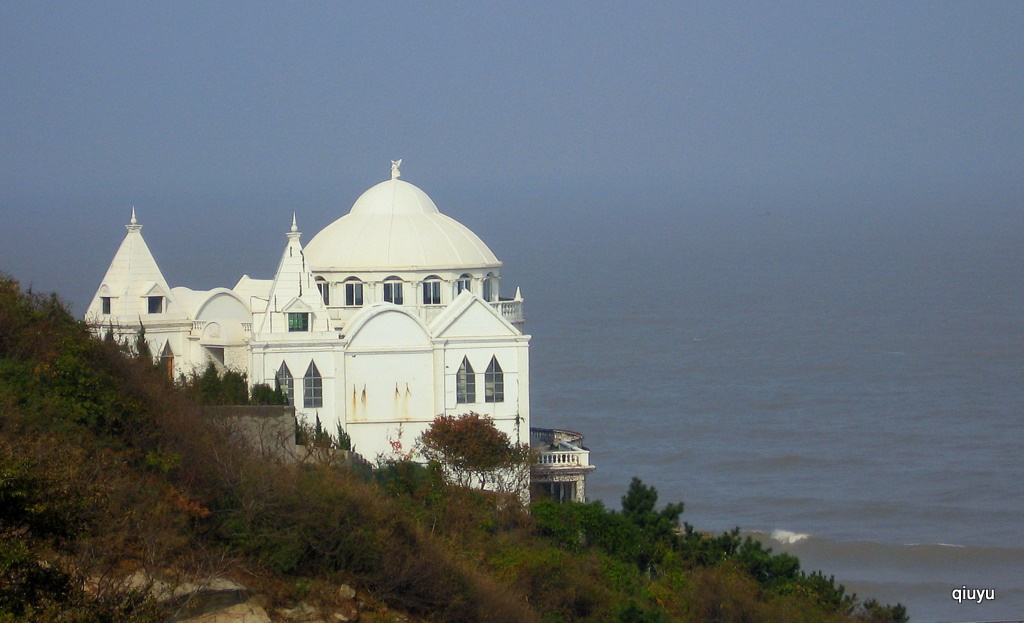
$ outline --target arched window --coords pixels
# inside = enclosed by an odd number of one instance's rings
[[[457,394],[457,404],[471,404],[476,402],[475,385],[475,378],[474,371],[466,356],[464,358],[456,376]]]
[[[317,277],[315,280],[317,286],[324,304],[327,307],[330,303],[330,285],[323,277]]]
[[[402,305],[404,301],[403,292],[403,282],[397,277],[388,277],[383,284],[383,293],[384,301],[398,305]]]
[[[496,358],[493,356],[485,373],[485,402],[490,403],[504,402],[504,393],[503,372]]]
[[[363,283],[356,278],[353,277],[345,281],[345,305],[351,307],[363,305]]]
[[[303,381],[304,398],[303,403],[304,408],[317,408],[323,406],[323,397],[322,378],[314,362],[311,362],[304,376]]]
[[[456,295],[461,294],[462,291],[467,290],[471,290],[472,276],[468,274],[462,274],[459,278],[457,285]]]
[[[483,282],[483,297],[486,302],[494,302],[497,298],[497,279],[493,273],[488,273]]]
[[[437,305],[441,304],[441,281],[439,277],[433,275],[426,278],[422,284],[423,290],[423,305]]]
[[[167,340],[160,354],[160,362],[167,374],[167,378],[173,380],[174,376],[174,356],[168,341]]]
[[[286,363],[283,361],[276,375],[276,388],[285,394],[288,400],[288,404],[294,406],[294,379]]]

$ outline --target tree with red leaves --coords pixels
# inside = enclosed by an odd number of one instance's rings
[[[421,435],[418,442],[420,452],[425,459],[442,464],[450,481],[459,486],[481,488],[519,494],[528,485],[529,469],[533,459],[528,445],[513,444],[504,432],[498,430],[491,419],[473,412],[461,416],[441,415],[436,417],[430,428]]]

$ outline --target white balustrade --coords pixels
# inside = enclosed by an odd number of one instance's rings
[[[589,451],[541,451],[538,457],[538,464],[541,465],[555,467],[574,467],[589,466]]]
[[[523,321],[523,309],[522,305],[523,301],[519,300],[503,301],[490,302],[491,306],[510,322],[515,323]]]

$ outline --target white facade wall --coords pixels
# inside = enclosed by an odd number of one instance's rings
[[[206,292],[167,286],[142,237],[134,218],[86,316],[99,335],[112,323],[121,339],[133,340],[141,317],[153,355],[158,357],[167,343],[173,353],[176,374],[203,370],[208,360],[247,374],[250,383],[274,386],[283,361],[293,380],[293,401],[298,415],[311,425],[318,417],[325,430],[333,435],[339,425],[351,436],[356,451],[368,459],[393,456],[393,441],[406,453],[437,415],[485,414],[514,441],[529,442],[529,339],[514,323],[521,324],[521,298],[516,294],[516,317],[506,317],[498,300],[500,263],[471,231],[440,213],[424,193],[408,184],[394,180],[369,190],[352,208],[351,219],[341,218],[314,238],[316,253],[308,255],[294,221],[273,280],[240,279],[235,289],[220,288]],[[456,373],[465,357],[473,368],[477,395],[472,401],[458,402]],[[503,389],[501,401],[487,402],[485,374],[493,357],[500,363]],[[306,405],[303,379],[312,361],[320,374],[320,406]],[[362,283],[362,305],[346,305],[345,281],[353,276]],[[384,302],[384,282],[395,277],[402,285],[402,305]],[[439,279],[440,302],[423,303],[423,282]],[[344,252],[348,241],[367,250],[374,260],[366,263]],[[159,313],[144,313],[150,296],[163,296],[166,303]],[[458,282],[468,274],[470,289],[459,294]],[[290,315],[308,317],[308,325],[290,323]],[[326,283],[330,299],[326,304],[317,283]],[[393,195],[411,203],[390,205]],[[339,266],[337,257],[348,258],[352,266]],[[424,266],[408,264],[423,257]]]

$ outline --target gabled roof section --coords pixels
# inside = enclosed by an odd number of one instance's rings
[[[518,336],[522,334],[489,304],[472,292],[464,290],[449,306],[434,319],[430,326],[431,334],[436,338],[502,336]]]
[[[168,297],[165,315],[173,315],[178,310],[174,309],[172,292],[141,234],[142,225],[137,223],[134,207],[130,222],[126,227],[128,231],[117,251],[85,315],[104,321],[111,320],[125,322],[137,321],[140,315],[144,317],[148,311],[143,297],[160,295]],[[102,315],[101,297],[111,297],[110,315]]]
[[[301,234],[298,230],[294,214],[291,229],[287,234],[288,242],[269,291],[267,306],[262,321],[257,329],[257,333],[269,332],[272,325],[269,319],[271,314],[285,312],[285,306],[294,310],[300,302],[306,307],[301,311],[309,311],[326,316],[327,311],[313,278],[306,264],[301,243]]]
[[[314,310],[304,301],[299,297],[294,298],[282,307],[281,306],[281,311],[286,313],[293,312],[310,312]]]
[[[143,292],[143,296],[167,296],[169,291],[159,283],[154,281],[148,283],[142,288]]]
[[[376,303],[365,308],[352,317],[347,326],[348,351],[369,350],[374,351],[383,348],[430,348],[430,335],[428,327],[420,318],[407,308],[387,303]]]

